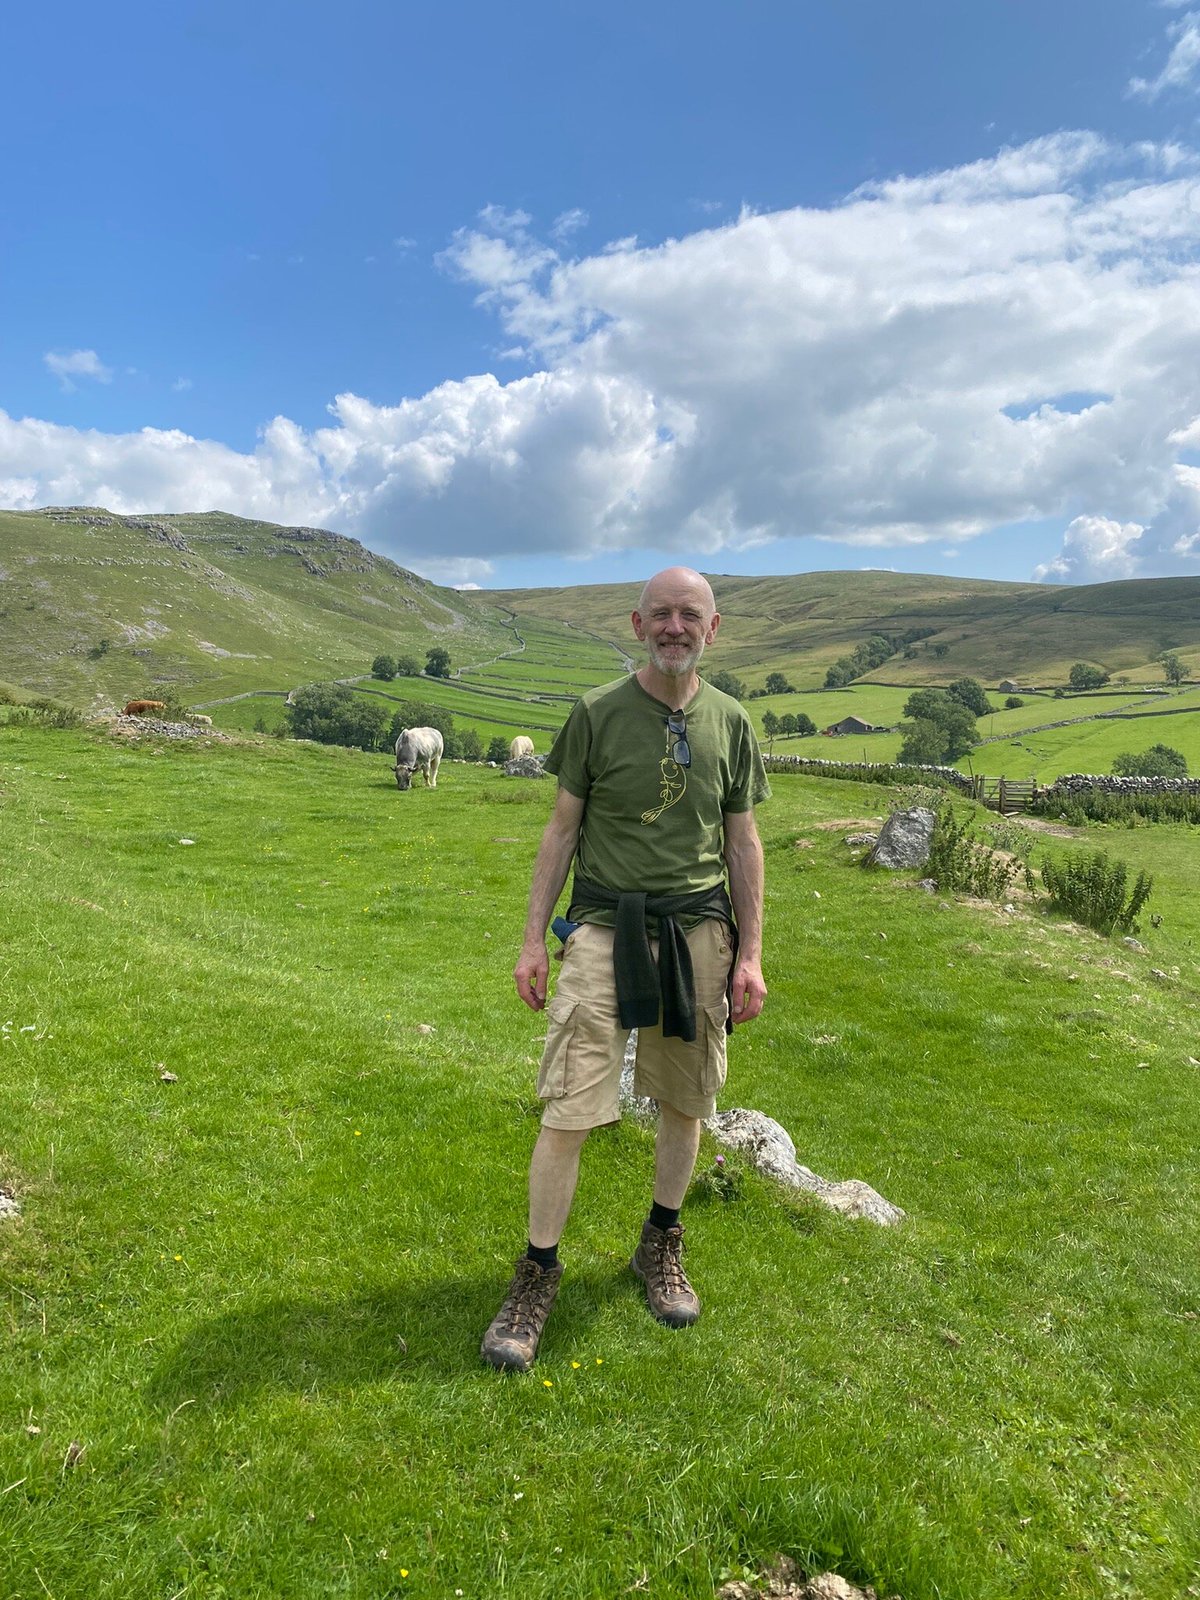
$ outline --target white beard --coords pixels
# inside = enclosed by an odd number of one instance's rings
[[[659,673],[667,677],[684,677],[690,675],[694,670],[702,656],[704,648],[703,643],[696,647],[681,654],[666,654],[655,644],[648,641],[647,646],[651,663]]]

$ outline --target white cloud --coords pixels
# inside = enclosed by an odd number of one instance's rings
[[[1200,70],[1200,12],[1190,11],[1167,28],[1167,37],[1173,41],[1168,58],[1158,76],[1150,80],[1134,77],[1127,86],[1127,95],[1154,101],[1164,90],[1187,88]]]
[[[1072,520],[1065,531],[1062,550],[1057,557],[1035,569],[1035,580],[1075,583],[1086,583],[1129,578],[1136,575],[1135,544],[1145,530],[1137,523],[1122,524],[1100,516],[1079,516]]]
[[[185,392],[189,390],[193,387],[193,380],[187,377],[180,376],[171,385],[173,392]]]
[[[64,392],[74,392],[77,386],[72,380],[77,377],[89,378],[104,384],[110,383],[113,375],[112,370],[103,364],[93,349],[78,349],[67,352],[47,352],[43,357],[44,364],[59,380]]]
[[[556,242],[563,243],[574,233],[586,226],[589,220],[588,212],[580,208],[572,208],[562,213],[555,219],[550,231]]]
[[[1044,563],[1044,575],[1194,570],[1197,497],[1179,457],[1200,438],[1200,160],[1181,146],[1116,148],[1093,134],[1063,132],[955,170],[873,183],[834,207],[753,214],[651,247],[631,241],[574,258],[538,238],[528,213],[491,206],[455,235],[440,260],[496,317],[507,357],[526,356],[532,370],[507,382],[484,372],[387,406],[343,393],[324,427],[308,432],[279,417],[249,454],[179,433],[104,435],[0,419],[0,477],[38,482],[37,503],[75,501],[164,510],[206,507],[336,527],[445,582],[484,582],[498,556],[546,551],[573,558],[648,546],[700,559],[800,535],[882,551],[902,546],[954,547],[995,526],[1056,518],[1068,530],[1062,553]]]

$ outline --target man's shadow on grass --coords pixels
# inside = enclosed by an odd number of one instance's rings
[[[490,1375],[478,1352],[483,1333],[498,1307],[508,1280],[502,1275],[482,1286],[479,1281],[448,1278],[370,1286],[351,1297],[272,1296],[250,1300],[191,1325],[171,1351],[164,1353],[144,1391],[149,1405],[170,1412],[186,1401],[202,1400],[208,1405],[231,1404],[264,1387],[326,1391],[383,1381],[398,1383],[459,1381],[474,1374]],[[546,1365],[591,1351],[588,1341],[596,1319],[609,1300],[642,1295],[641,1288],[628,1272],[595,1269],[574,1272],[564,1282],[538,1354]]]

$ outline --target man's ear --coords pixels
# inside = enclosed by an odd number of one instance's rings
[[[721,618],[719,613],[714,612],[706,636],[705,644],[711,644],[717,633]]]
[[[645,632],[641,616],[639,612],[635,610],[631,614],[631,621],[636,638],[642,643],[645,639]]]

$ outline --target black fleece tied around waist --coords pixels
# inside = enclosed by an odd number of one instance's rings
[[[662,1035],[692,1042],[696,1039],[696,1008],[693,967],[686,936],[675,919],[682,914],[721,919],[728,925],[736,959],[737,935],[730,899],[723,882],[704,890],[675,895],[649,895],[643,892],[617,892],[575,873],[569,915],[579,910],[615,908],[614,972],[620,1022],[623,1027],[650,1027],[658,1025],[661,1007]],[[657,919],[659,946],[657,970],[651,951],[646,922],[648,915]],[[731,1016],[726,1019],[726,1032],[732,1032]]]

